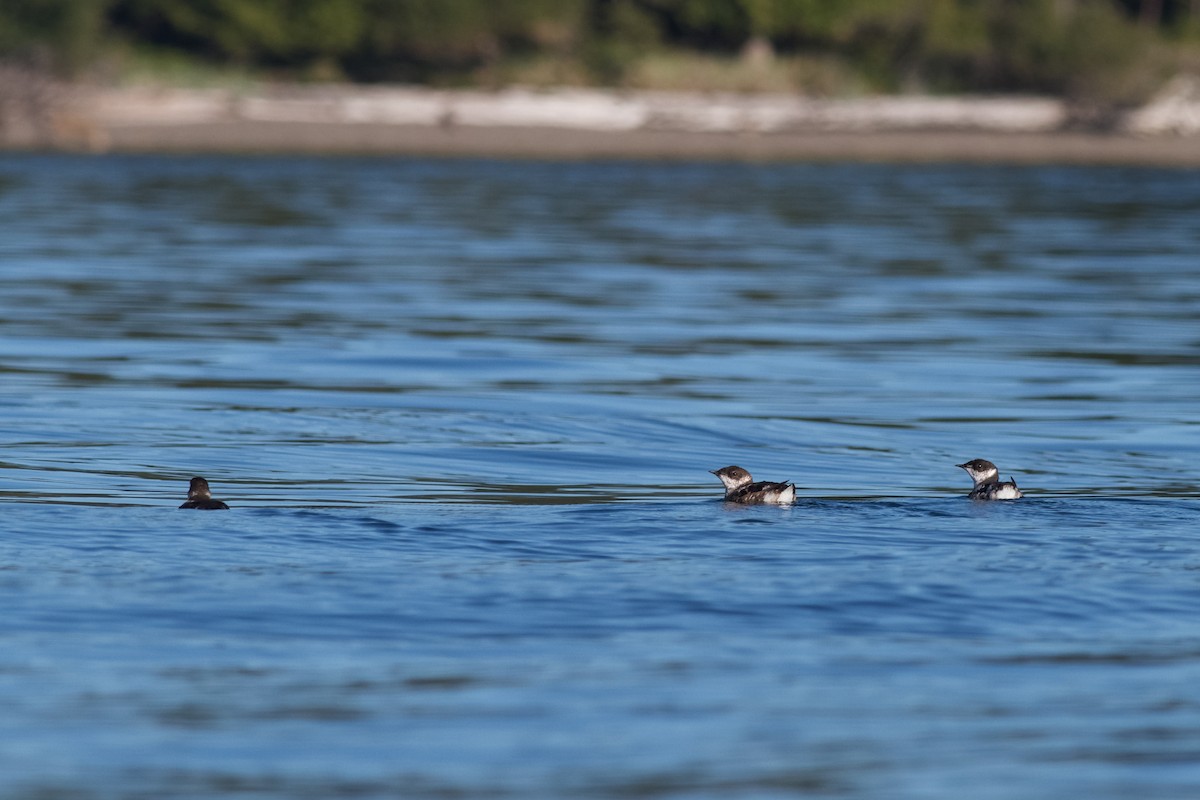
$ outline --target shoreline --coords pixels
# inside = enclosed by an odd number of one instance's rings
[[[791,96],[609,91],[580,89],[477,91],[443,91],[411,87],[287,86],[244,92],[221,89],[67,87],[52,106],[27,115],[26,124],[0,126],[0,147],[9,150],[53,150],[101,153],[145,153],[382,155],[572,160],[866,161],[932,163],[1128,165],[1200,168],[1200,79],[1186,79],[1169,86],[1158,99],[1115,120],[1110,133],[1083,129],[1062,100],[1034,97],[891,97],[827,100]]]
[[[548,160],[630,160],[784,162],[874,162],[921,163],[1111,165],[1200,168],[1200,140],[1180,138],[1149,138],[1126,135],[1067,132],[1015,133],[940,131],[753,134],[664,131],[601,132],[538,127],[435,128],[407,126],[233,122],[171,126],[128,126],[109,132],[109,144],[101,152],[114,153],[455,157]]]

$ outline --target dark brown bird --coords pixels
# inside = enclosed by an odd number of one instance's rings
[[[984,459],[975,459],[956,466],[965,470],[972,479],[974,486],[968,497],[975,500],[1012,500],[1022,498],[1023,494],[1013,479],[1007,482],[1000,482],[997,467],[991,462]]]
[[[725,501],[745,504],[792,504],[795,500],[795,485],[788,482],[774,482],[766,481],[754,482],[749,472],[738,466],[733,465],[710,471],[722,481],[726,490]]]
[[[225,502],[213,498],[208,482],[202,477],[193,477],[190,482],[187,501],[178,508],[185,509],[218,510],[228,510],[229,506]]]

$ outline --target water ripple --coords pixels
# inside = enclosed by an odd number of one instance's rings
[[[14,223],[0,239],[0,495],[7,525],[1,538],[0,795],[20,797],[617,797],[961,797],[963,785],[978,799],[1197,797],[1195,733],[1200,730],[1196,450],[1200,184],[1191,173],[1152,170],[821,165],[651,164],[251,158],[25,156],[0,158],[0,214]],[[736,462],[761,479],[796,481],[800,500],[791,508],[728,506],[710,470]],[[970,503],[961,461],[989,457],[1029,494],[1020,504]],[[230,512],[177,511],[193,474],[206,475]]]

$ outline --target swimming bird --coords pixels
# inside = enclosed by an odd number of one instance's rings
[[[795,500],[795,484],[788,482],[774,482],[766,481],[754,482],[749,472],[738,466],[731,465],[710,472],[721,480],[726,490],[724,501],[745,504],[792,504]]]
[[[199,476],[191,478],[188,494],[188,500],[179,507],[181,509],[228,510],[229,506],[224,502],[213,498],[209,485],[205,478]]]
[[[1019,489],[1015,481],[1010,476],[1010,481],[1004,483],[999,480],[997,467],[991,462],[983,459],[975,459],[966,463],[955,465],[965,470],[974,482],[974,486],[968,497],[975,500],[1013,500],[1023,497],[1023,493]]]

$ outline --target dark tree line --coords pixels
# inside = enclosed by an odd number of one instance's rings
[[[186,53],[200,60],[259,69],[283,76],[303,76],[320,64],[326,74],[352,80],[468,81],[481,70],[507,60],[535,57],[572,61],[593,83],[619,83],[627,65],[646,52],[671,51],[733,56],[752,41],[778,55],[824,55],[841,60],[879,89],[892,89],[910,77],[933,89],[1071,92],[1128,81],[1153,50],[1167,48],[1200,30],[1200,0],[5,0],[0,5],[0,60],[16,60],[59,71],[78,72],[114,47],[164,49]]]

